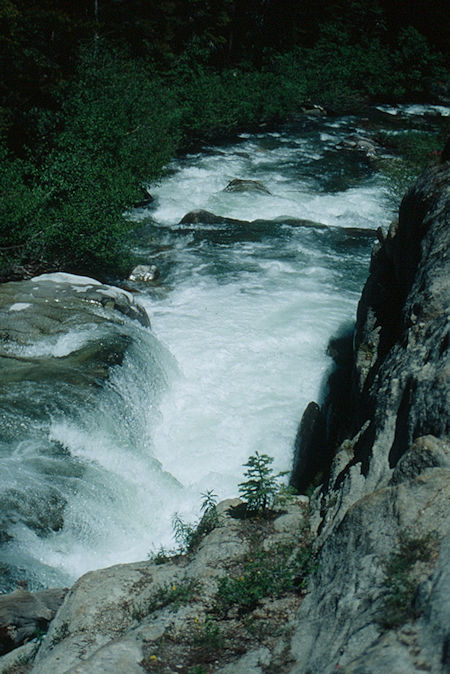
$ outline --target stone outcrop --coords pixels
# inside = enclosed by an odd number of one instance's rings
[[[107,319],[120,323],[120,315],[134,319],[145,326],[149,326],[149,319],[144,309],[135,302],[131,294],[116,287],[102,284],[94,279],[66,273],[52,273],[35,277],[27,281],[13,282],[2,284],[0,294],[0,307],[2,342],[5,342],[5,335],[24,344],[28,343],[33,334],[50,334],[54,332],[64,332],[72,314],[82,311],[90,316],[88,320],[99,323]]]
[[[381,150],[371,138],[366,137],[356,134],[352,134],[340,142],[337,146],[340,149],[348,150],[359,153],[363,157],[369,161],[377,158]]]
[[[8,595],[0,596],[0,656],[16,648],[37,635],[40,632],[45,632],[64,599],[67,589],[51,589],[33,593],[23,588],[19,588]]]
[[[269,557],[276,568],[278,551],[301,544],[299,532],[307,537],[308,501],[307,497],[296,497],[288,504],[277,510],[269,520],[240,520],[230,516],[230,508],[241,503],[239,499],[226,501],[217,505],[217,525],[203,538],[194,554],[121,565],[89,573],[80,578],[69,592],[40,647],[31,670],[33,674],[94,673],[113,673],[153,671],[186,671],[202,662],[214,666],[214,671],[226,673],[261,671],[259,666],[284,661],[288,650],[288,641],[303,594],[296,592],[255,602],[255,611],[248,616],[250,622],[255,623],[255,631],[244,627],[237,610],[231,609],[226,615],[215,606],[219,578],[225,577],[243,579],[246,572],[242,559],[254,566],[254,574],[267,572],[267,561],[258,566],[258,556]]]
[[[249,222],[217,215],[203,209],[198,209],[196,210],[190,211],[184,215],[179,224],[213,224],[211,225],[220,224],[229,224],[244,225],[249,224]]]
[[[362,242],[363,244],[368,240],[374,240],[376,237],[376,233],[373,229],[350,227],[345,228],[327,225],[307,219],[297,218],[290,216],[280,216],[271,220],[259,219],[251,221],[240,220],[218,215],[202,209],[187,212],[180,221],[179,224],[188,225],[192,224],[215,225],[223,226],[230,230],[234,227],[243,227],[257,229],[269,227],[275,227],[280,225],[294,227],[319,230],[327,234],[330,245],[344,245]]]
[[[450,557],[450,484],[448,323],[450,303],[449,269],[450,169],[448,163],[431,167],[419,178],[402,202],[398,221],[374,248],[370,274],[359,303],[354,348],[352,390],[348,392],[348,416],[339,422],[335,435],[347,437],[335,454],[326,484],[316,491],[313,509],[316,524],[319,571],[300,610],[297,631],[291,644],[296,663],[292,672],[353,672],[376,673],[389,670],[410,673],[422,671],[445,672],[450,668]],[[405,539],[411,548],[425,546],[430,535],[435,546],[427,564],[418,560],[411,566],[407,580],[413,596],[407,600],[413,608],[394,629],[387,629],[385,616],[395,578],[388,573],[389,560],[405,554]]]

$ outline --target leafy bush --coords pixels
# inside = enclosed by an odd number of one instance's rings
[[[411,184],[420,172],[430,163],[436,160],[445,144],[446,136],[448,132],[448,126],[444,123],[440,132],[433,133],[421,131],[404,131],[393,134],[380,132],[377,137],[377,141],[397,156],[379,161],[379,169],[387,176],[389,192],[394,200],[399,203]]]
[[[138,198],[141,180],[160,175],[163,165],[175,152],[176,138],[170,107],[170,101],[162,99],[158,81],[152,81],[139,63],[126,60],[117,55],[99,49],[96,55],[86,52],[80,63],[77,80],[68,92],[63,108],[64,127],[56,137],[53,149],[45,159],[40,170],[40,179],[46,193],[47,220],[43,240],[46,253],[61,267],[79,270],[112,268],[124,253],[126,236],[131,226],[123,215],[126,208]]]
[[[42,189],[34,182],[32,166],[26,160],[11,157],[4,144],[0,144],[0,264],[1,274],[7,276],[12,272],[18,261],[23,262],[33,248],[40,249],[42,233],[40,226],[40,216],[45,200]]]
[[[220,578],[215,599],[216,605],[216,610],[219,615],[226,615],[230,610],[235,609],[239,615],[252,611],[264,597],[270,597],[277,598],[294,591],[299,592],[305,588],[308,576],[315,568],[314,557],[310,546],[306,543],[299,548],[292,550],[292,546],[281,545],[266,551],[259,545],[243,558],[239,574]]]
[[[208,491],[202,495],[203,499],[201,506],[202,517],[196,524],[186,523],[182,520],[178,513],[175,513],[172,522],[175,540],[179,547],[179,551],[182,555],[196,550],[202,538],[215,528],[218,524],[219,520],[216,508],[217,497],[212,491]]]
[[[433,52],[426,38],[415,28],[407,25],[400,30],[398,38],[398,47],[393,56],[393,64],[398,76],[399,84],[404,94],[413,99],[426,93],[430,83],[435,78],[439,79],[444,75],[443,60],[440,54]]]
[[[336,19],[321,26],[318,38],[307,47],[290,44],[282,54],[269,49],[259,59],[258,64],[223,62],[220,68],[212,66],[214,49],[224,52],[225,44],[211,28],[215,46],[204,35],[195,39],[176,57],[160,56],[165,65],[159,73],[152,62],[116,52],[103,41],[87,42],[77,62],[73,52],[69,57],[71,78],[52,75],[51,93],[44,103],[26,95],[27,104],[16,127],[11,121],[20,108],[18,99],[11,109],[0,107],[0,128],[6,139],[0,150],[0,260],[3,278],[56,269],[101,276],[125,273],[132,264],[127,249],[132,223],[123,215],[140,197],[141,185],[160,177],[169,158],[190,145],[265,122],[280,121],[311,99],[338,113],[371,99],[414,98],[424,96],[433,80],[446,80],[443,57],[433,52],[424,37],[414,27],[403,28],[394,47],[383,42],[383,31],[379,31],[376,7],[368,7],[373,14],[368,32],[359,14],[343,23]],[[356,23],[356,33],[347,22]],[[39,50],[45,47],[39,35]]]
[[[205,650],[210,653],[212,652],[216,652],[222,649],[224,645],[224,638],[221,630],[214,616],[207,616],[203,622],[198,625],[198,630],[194,637],[194,642],[200,649]]]

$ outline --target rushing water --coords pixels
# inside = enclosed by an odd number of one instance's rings
[[[246,459],[257,450],[275,457],[274,470],[290,469],[295,435],[305,404],[318,398],[331,362],[326,353],[328,338],[353,321],[359,295],[367,274],[372,237],[353,230],[387,226],[394,212],[382,179],[358,153],[337,149],[338,142],[358,129],[358,119],[307,118],[277,131],[241,135],[234,142],[208,147],[171,163],[166,178],[150,188],[155,199],[150,209],[136,213],[140,233],[136,246],[141,257],[159,266],[162,275],[157,285],[134,284],[138,299],[151,317],[152,331],[130,322],[121,331],[129,342],[123,361],[111,367],[107,381],[86,398],[75,386],[28,381],[4,394],[4,429],[14,429],[0,441],[0,456],[5,464],[2,503],[16,510],[2,549],[1,561],[10,586],[20,577],[27,577],[33,587],[69,583],[85,571],[110,564],[141,559],[161,545],[172,546],[171,517],[176,510],[187,520],[197,517],[201,493],[212,488],[220,498],[235,496]],[[104,340],[103,328],[72,325],[57,341],[33,346],[34,355],[45,353],[55,359],[80,349],[90,339]],[[249,224],[177,225],[187,211],[200,208],[235,219],[253,221]],[[225,187],[233,178],[260,180],[270,192],[224,192]],[[58,510],[59,524],[43,527],[42,519],[52,508]],[[294,219],[310,220],[330,227],[305,226]],[[35,407],[26,410],[25,399]]]

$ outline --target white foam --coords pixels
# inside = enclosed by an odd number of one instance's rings
[[[10,306],[9,311],[22,311],[32,306],[30,305],[32,304],[28,303],[17,302]]]
[[[27,358],[33,358],[50,357],[61,358],[77,351],[91,341],[102,338],[103,333],[97,326],[93,325],[83,329],[70,331],[67,333],[55,336],[49,336],[33,342],[27,345],[23,345],[12,342],[5,344],[4,349],[9,354]]]
[[[414,116],[421,116],[431,112],[432,113],[436,113],[444,117],[450,116],[450,106],[426,104],[401,104],[397,106],[381,105],[376,107],[377,109],[388,114],[395,116],[399,115]]]

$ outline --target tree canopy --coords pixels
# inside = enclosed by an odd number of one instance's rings
[[[415,0],[259,0],[0,0],[0,185],[0,278],[22,275],[26,269],[59,269],[91,271],[114,265],[129,227],[122,213],[138,198],[141,183],[157,177],[170,156],[190,143],[260,121],[281,119],[309,99],[336,108],[356,95],[368,100],[427,98],[432,82],[446,78],[449,40],[446,2],[436,0],[425,3]]]

